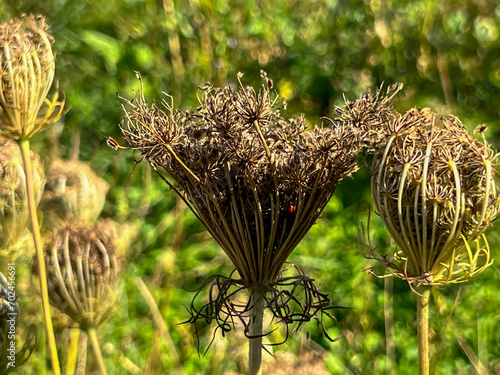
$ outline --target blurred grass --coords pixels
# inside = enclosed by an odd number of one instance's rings
[[[245,72],[245,84],[260,85],[258,71],[265,68],[289,104],[285,117],[305,113],[311,124],[332,113],[333,105],[342,105],[344,92],[351,99],[383,83],[403,82],[406,86],[396,106],[402,111],[414,106],[430,106],[442,113],[452,112],[462,117],[468,127],[481,122],[491,127],[486,136],[499,149],[500,85],[500,6],[493,1],[417,1],[410,3],[394,1],[258,1],[154,0],[138,1],[23,0],[0,3],[2,20],[28,12],[47,14],[56,40],[57,59],[56,72],[70,108],[60,128],[61,155],[69,154],[72,134],[81,130],[81,159],[86,161],[112,185],[103,214],[122,222],[133,220],[140,232],[128,253],[123,291],[112,319],[99,331],[110,374],[132,374],[135,366],[149,374],[179,374],[173,355],[153,323],[151,313],[134,280],[142,277],[157,302],[186,374],[206,374],[241,373],[245,367],[245,342],[241,332],[221,338],[219,333],[206,355],[198,355],[193,328],[179,323],[187,319],[186,311],[195,290],[207,276],[217,273],[228,275],[232,269],[228,260],[190,212],[180,210],[172,191],[143,165],[135,166],[131,152],[115,152],[105,146],[105,137],[111,135],[118,139],[121,110],[116,91],[128,98],[137,87],[134,70],[143,73],[146,97],[161,98],[163,90],[173,95],[175,106],[196,107],[196,88],[208,81],[218,85],[234,81],[237,71]],[[320,219],[289,259],[318,281],[339,308],[334,311],[339,323],[329,333],[343,336],[335,343],[328,342],[313,321],[285,344],[269,350],[292,355],[291,365],[296,373],[313,351],[314,373],[351,374],[381,374],[387,371],[384,317],[384,281],[364,272],[374,262],[364,259],[356,242],[359,225],[366,222],[370,205],[369,174],[363,165],[353,180],[344,180]],[[479,362],[491,373],[500,373],[500,269],[497,262],[468,284],[439,287],[433,296],[431,315],[431,347],[439,360],[435,374],[472,374]],[[393,293],[396,374],[417,373],[415,310],[416,299],[405,282],[394,280]],[[390,240],[378,217],[372,216],[372,234],[381,253],[390,252]],[[42,347],[18,373],[41,374],[45,360]],[[500,242],[499,228],[491,228],[488,233],[494,257]],[[25,287],[20,301],[36,313],[36,301]],[[36,149],[47,156],[48,141],[41,135],[34,140]],[[206,329],[200,338],[202,354],[211,340],[212,330]],[[267,356],[275,373],[286,367],[280,353],[276,364]],[[284,333],[278,330],[269,339],[277,343]],[[67,329],[60,329],[61,344],[69,337]],[[91,359],[87,370],[95,371]],[[458,295],[460,300],[449,318]]]

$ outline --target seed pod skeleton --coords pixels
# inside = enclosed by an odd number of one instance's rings
[[[222,330],[231,330],[229,323],[236,317],[245,325],[245,333],[251,340],[251,359],[253,343],[262,336],[262,316],[264,308],[269,308],[276,318],[286,323],[308,321],[316,312],[328,309],[329,301],[326,295],[319,293],[310,279],[300,273],[295,279],[297,285],[291,292],[283,290],[284,286],[292,284],[291,279],[280,275],[287,258],[319,216],[340,181],[354,172],[357,167],[354,157],[357,150],[357,144],[348,129],[343,127],[306,129],[304,117],[285,121],[276,109],[280,102],[271,90],[272,82],[263,72],[264,87],[258,94],[253,88],[241,86],[235,93],[230,87],[218,88],[207,85],[202,89],[199,109],[195,113],[176,111],[164,101],[167,114],[154,103],[149,107],[141,91],[134,100],[126,100],[125,117],[121,125],[124,137],[132,148],[138,150],[169,186],[176,191],[216,240],[235,266],[239,279],[217,277],[212,288],[218,290],[216,299],[199,310],[192,306],[193,322],[202,317],[209,322],[215,319]],[[302,313],[295,314],[287,306],[300,285],[306,290]],[[229,289],[234,286],[252,291],[247,304],[242,305],[231,301]],[[254,322],[260,322],[256,332]],[[170,183],[169,176],[176,182]],[[260,354],[260,342],[257,346]]]
[[[345,108],[336,110],[339,122],[358,130],[365,135],[361,141],[367,152],[373,154],[371,189],[376,210],[400,250],[391,257],[377,255],[369,242],[370,256],[378,260],[389,269],[389,273],[418,286],[413,290],[417,295],[417,325],[419,349],[419,375],[429,375],[429,313],[430,291],[433,286],[467,281],[491,265],[489,246],[484,231],[498,216],[500,203],[495,184],[495,168],[498,162],[498,155],[486,141],[483,134],[485,130],[484,126],[477,127],[475,132],[482,135],[482,143],[469,135],[462,123],[455,116],[439,117],[428,109],[413,109],[402,115],[384,105],[386,99],[381,97],[379,89],[375,94],[368,93],[354,102],[347,102]]]
[[[55,233],[50,247],[46,251],[46,258],[50,301],[53,306],[67,315],[84,330],[97,327],[110,313],[116,294],[119,270],[119,264],[114,248],[116,240],[112,221],[100,220],[94,229],[89,229],[84,225],[76,223],[70,223]]]
[[[383,220],[392,237],[404,255],[405,270],[394,263],[392,267],[400,277],[405,277],[410,281],[431,285],[465,281],[483,270],[491,264],[488,243],[483,232],[498,215],[499,203],[494,179],[497,156],[486,141],[476,141],[456,117],[439,118],[427,109],[419,110],[414,109],[392,121],[393,131],[375,154],[372,169],[372,191],[376,210]],[[469,244],[476,242],[476,251]]]
[[[63,110],[64,101],[59,101],[58,91],[50,101],[47,96],[53,82],[55,67],[55,56],[52,50],[53,37],[49,34],[49,28],[44,16],[25,15],[20,19],[16,19],[0,24],[0,70],[1,74],[0,85],[0,135],[13,139],[27,139],[61,117]],[[45,103],[42,113],[41,110]]]

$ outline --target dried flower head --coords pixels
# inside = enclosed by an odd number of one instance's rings
[[[428,109],[413,109],[403,115],[397,115],[388,125],[386,138],[375,151],[372,169],[372,190],[376,211],[381,217],[395,242],[402,251],[392,260],[380,259],[399,276],[417,284],[440,284],[465,281],[483,270],[491,264],[488,243],[483,232],[498,215],[500,199],[497,194],[494,179],[498,156],[482,136],[482,143],[470,135],[459,119],[453,116],[439,118]],[[475,241],[475,250],[471,245]]]
[[[383,86],[377,89],[374,94],[370,89],[360,98],[354,101],[345,100],[345,107],[336,107],[334,111],[335,120],[332,122],[338,125],[351,128],[354,136],[358,139],[362,147],[366,148],[369,152],[373,152],[378,146],[382,142],[387,138],[387,134],[389,130],[388,125],[396,115],[392,105],[392,101],[396,95],[402,88],[402,84],[397,83],[388,87],[384,96],[382,90]]]
[[[36,346],[36,333],[34,329],[29,330],[28,336],[26,337],[25,342],[21,350],[16,351],[16,346],[11,344],[20,338],[17,331],[17,327],[21,313],[17,298],[4,275],[0,271],[0,374],[5,375],[11,372],[16,368],[20,366],[28,360]],[[16,340],[13,339],[15,334]]]
[[[60,118],[63,110],[64,100],[59,101],[58,91],[50,100],[47,96],[53,82],[55,66],[55,55],[52,50],[53,38],[49,32],[49,28],[44,16],[35,16],[31,14],[0,24],[0,135],[14,139],[30,138],[34,134]]]
[[[72,222],[54,233],[52,241],[46,249],[45,256],[47,267],[47,274],[50,303],[68,316],[83,329],[94,328],[101,322],[110,315],[112,307],[116,297],[116,292],[119,279],[119,262],[115,250],[116,237],[115,224],[108,220],[100,220],[93,229],[87,228],[84,224]]]
[[[262,72],[264,83],[260,92],[242,85],[238,74],[239,90],[233,91],[230,86],[216,88],[208,84],[201,89],[200,106],[196,112],[175,110],[164,100],[165,112],[155,101],[150,107],[140,90],[138,97],[126,102],[125,117],[121,125],[124,137],[132,148],[138,150],[169,186],[175,190],[205,226],[231,260],[237,270],[238,278],[218,278],[215,283],[220,290],[218,299],[194,313],[208,320],[219,319],[217,315],[224,306],[230,306],[231,286],[262,290],[264,295],[279,296],[280,283],[292,284],[289,278],[279,278],[287,258],[319,216],[341,180],[358,169],[354,157],[358,148],[347,128],[343,127],[307,129],[304,117],[287,120],[282,118],[278,109],[281,100],[271,91],[272,81]],[[287,298],[266,298],[266,306],[283,321],[293,320],[293,312],[281,305]],[[311,290],[310,279],[300,273],[295,279],[306,290]],[[296,314],[297,319],[309,318],[309,306],[302,306],[304,315]],[[224,319],[229,320],[227,316],[218,323],[221,329],[226,330]],[[240,310],[247,313],[251,308],[250,302]],[[238,315],[237,309],[231,309],[230,316]],[[315,287],[312,295],[320,298]]]
[[[49,220],[60,223],[67,220],[78,219],[90,226],[94,225],[103,208],[106,194],[109,188],[109,184],[95,174],[88,164],[77,160],[70,160],[66,161],[59,159],[55,159],[51,164],[47,174],[47,181],[42,199],[42,205],[49,218]]]
[[[11,248],[27,231],[29,218],[26,188],[25,175],[21,153],[18,144],[14,141],[0,137],[0,249],[4,249]],[[31,161],[33,168],[35,198],[37,205],[41,198],[45,182],[45,176],[42,162],[40,156],[31,151]]]

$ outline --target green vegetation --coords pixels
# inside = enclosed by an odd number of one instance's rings
[[[131,169],[137,155],[105,146],[109,134],[123,144],[118,124],[122,117],[121,101],[116,93],[128,98],[139,88],[134,71],[141,73],[147,98],[163,98],[163,91],[173,96],[174,107],[197,108],[196,88],[208,81],[219,86],[234,82],[238,71],[245,73],[245,84],[260,87],[259,70],[267,70],[279,95],[285,98],[289,108],[280,114],[287,119],[304,113],[311,125],[332,114],[335,105],[342,106],[345,98],[354,100],[367,89],[402,81],[404,89],[396,98],[396,108],[403,112],[414,106],[429,107],[441,114],[455,113],[472,132],[474,124],[485,123],[489,128],[485,135],[497,150],[500,146],[500,26],[500,7],[493,1],[417,1],[410,3],[391,1],[270,1],[220,1],[192,0],[134,1],[23,0],[0,3],[1,22],[29,12],[46,15],[55,39],[56,75],[68,109],[62,120],[31,138],[31,147],[48,163],[53,154],[69,159],[79,142],[80,157],[111,185],[101,217],[132,224],[121,235],[135,238],[125,256],[123,288],[117,296],[113,314],[96,331],[108,374],[232,374],[246,372],[248,347],[243,332],[223,337],[218,332],[209,350],[203,355],[213,337],[213,327],[200,330],[200,355],[193,326],[181,323],[190,318],[186,310],[196,290],[210,274],[230,275],[233,265],[194,216],[144,162]],[[276,360],[264,352],[264,373],[418,374],[416,297],[404,280],[377,278],[365,271],[371,267],[378,276],[385,272],[375,261],[364,258],[357,234],[362,222],[366,225],[372,200],[367,156],[359,160],[361,168],[352,178],[342,181],[323,213],[288,259],[302,268],[339,307],[333,311],[339,322],[327,332],[333,337],[343,335],[331,344],[313,320],[283,345],[266,347],[277,356]],[[500,373],[500,267],[497,262],[467,283],[434,287],[431,295],[429,339],[432,374]],[[39,325],[37,350],[17,373],[42,375],[50,365],[39,295],[31,287],[31,256],[22,253],[16,262],[19,301],[23,321]],[[88,373],[100,373],[88,337],[75,334],[62,314],[53,309],[54,327],[62,368],[81,367],[82,348],[78,359],[72,358],[67,348],[88,342]],[[393,254],[395,247],[379,217],[372,213],[370,231],[379,254]],[[498,256],[499,228],[490,228],[487,233],[493,259]],[[263,343],[277,343],[284,339],[284,330],[275,330]],[[26,336],[22,323],[18,333]]]

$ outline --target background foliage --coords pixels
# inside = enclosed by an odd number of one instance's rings
[[[87,1],[71,0],[20,0],[0,3],[1,20],[29,12],[46,14],[51,24],[57,53],[56,73],[70,109],[55,133],[60,137],[60,154],[67,157],[76,134],[81,134],[80,156],[112,185],[103,214],[120,222],[133,221],[139,232],[127,255],[124,288],[112,319],[99,330],[110,374],[144,373],[149,374],[180,374],[177,355],[186,374],[218,374],[244,371],[245,341],[241,334],[217,337],[206,355],[199,356],[192,327],[177,324],[188,318],[183,305],[188,305],[194,291],[210,273],[230,274],[231,264],[190,212],[186,212],[166,186],[143,165],[135,167],[132,152],[115,152],[105,146],[105,137],[111,135],[119,139],[120,104],[115,92],[129,98],[137,87],[134,70],[143,73],[148,98],[161,98],[164,91],[172,95],[177,107],[196,107],[196,88],[208,81],[218,85],[234,82],[238,71],[245,73],[244,83],[259,85],[259,69],[265,69],[289,105],[285,117],[305,114],[312,125],[332,113],[333,105],[343,105],[343,94],[354,100],[368,88],[403,81],[405,88],[398,98],[397,108],[403,111],[413,106],[429,106],[441,113],[455,112],[470,127],[479,122],[489,125],[488,138],[499,149],[500,87],[500,6],[493,0],[411,1],[332,1],[162,0]],[[360,159],[361,169],[354,180],[344,181],[320,219],[289,259],[316,279],[342,309],[335,309],[339,321],[332,334],[343,334],[335,344],[324,339],[314,322],[309,324],[284,345],[268,348],[277,358],[268,357],[269,373],[317,373],[348,374],[417,373],[415,298],[405,281],[377,279],[364,271],[374,263],[364,258],[356,241],[360,222],[366,223],[370,204],[369,173]],[[471,374],[483,367],[491,373],[500,373],[500,267],[497,262],[471,283],[438,288],[433,296],[431,345],[438,363],[435,374]],[[142,278],[151,291],[169,330],[171,345],[154,325],[150,309],[138,288],[138,278]],[[372,217],[372,231],[381,254],[392,251],[388,236],[378,218]],[[34,357],[20,371],[27,374],[40,374],[44,366],[43,335]],[[38,151],[48,159],[50,131],[35,139]],[[498,255],[499,230],[494,228],[488,231],[494,255]],[[393,295],[393,317],[384,302],[384,287]],[[202,354],[213,335],[206,329],[200,338]],[[386,336],[384,318],[393,322],[393,338]],[[394,367],[385,357],[395,344]],[[268,339],[277,343],[284,333],[276,330]],[[59,338],[63,344],[69,333],[60,325]],[[20,297],[23,305],[33,305],[28,294]]]

